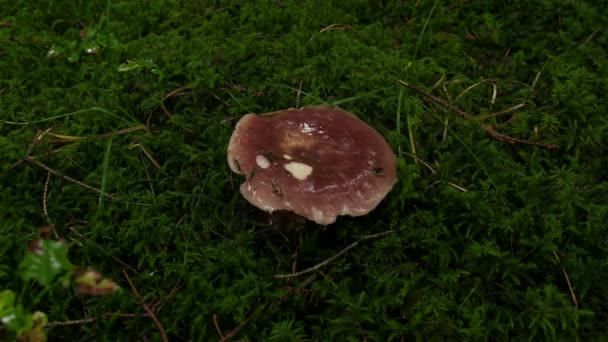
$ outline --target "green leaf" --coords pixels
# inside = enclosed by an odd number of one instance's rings
[[[15,303],[16,296],[13,291],[6,290],[1,292],[0,293],[0,322],[12,331],[19,334],[29,330],[32,328],[33,323],[32,314],[26,313],[22,306]]]
[[[31,251],[20,264],[21,275],[24,280],[36,280],[44,286],[49,286],[57,276],[67,271],[71,271],[74,267],[68,259],[67,248],[66,244],[60,241],[42,240],[37,240],[34,247]]]
[[[117,69],[117,71],[122,72],[130,71],[138,68],[142,65],[136,61],[129,60],[125,63],[122,63]]]

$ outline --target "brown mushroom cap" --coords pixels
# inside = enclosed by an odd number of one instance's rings
[[[301,109],[291,109],[259,115],[247,114],[238,122],[229,142],[228,153],[228,163],[234,172],[246,175],[247,179],[241,186],[241,193],[251,203],[264,211],[288,210],[323,225],[334,223],[338,215],[358,216],[366,214],[377,206],[396,182],[396,158],[389,145],[377,131],[349,112],[330,106],[314,106]]]

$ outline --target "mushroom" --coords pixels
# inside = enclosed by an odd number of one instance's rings
[[[378,132],[353,114],[338,108],[327,106],[314,106],[301,109],[290,109],[258,115],[248,114],[239,120],[231,137],[228,148],[228,163],[232,171],[246,176],[246,181],[241,185],[240,190],[245,199],[255,206],[268,212],[279,210],[291,211],[319,224],[327,225],[335,222],[338,215],[360,216],[368,213],[380,203],[396,182],[396,157],[388,144]]]

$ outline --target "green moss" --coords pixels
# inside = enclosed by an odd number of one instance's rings
[[[51,327],[47,333],[54,339],[134,340],[159,337],[155,323],[148,318],[121,273],[127,270],[147,304],[164,303],[155,312],[171,339],[216,340],[215,315],[224,335],[247,319],[237,338],[260,340],[382,340],[591,339],[608,334],[608,259],[608,127],[606,6],[565,0],[456,2],[426,1],[59,1],[40,4],[0,2],[0,251],[0,290],[14,290],[27,310],[44,310],[51,322],[103,316],[94,323]],[[331,227],[275,225],[237,193],[242,178],[230,172],[225,159],[226,144],[237,119],[248,112],[267,112],[294,106],[301,86],[300,106],[332,102],[359,115],[386,136],[399,157],[400,181],[379,208],[364,218],[341,218]],[[37,230],[52,221],[59,235],[71,242],[70,261],[92,266],[122,284],[124,292],[100,297],[81,297],[58,286],[41,295],[17,275],[17,268]],[[46,140],[35,146],[31,156],[63,174],[116,195],[110,199],[53,175],[48,183],[47,218],[42,205],[47,171],[27,161],[15,167],[38,132],[50,129],[55,134],[86,137],[107,133],[115,135],[81,140],[66,145]],[[393,235],[364,243],[322,269],[310,283],[273,279],[273,275],[291,271],[295,256],[298,271],[329,258],[361,236],[392,229]],[[477,122],[465,119],[397,83],[402,79],[474,115],[488,115],[524,103],[518,110]],[[487,123],[508,136],[560,145],[559,151],[495,141],[478,124]],[[150,131],[115,132],[145,124]],[[104,316],[107,312],[137,317]]]

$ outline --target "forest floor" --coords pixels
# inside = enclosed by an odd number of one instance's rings
[[[510,1],[289,1],[90,1],[12,2],[0,0],[0,319],[0,336],[72,341],[332,340],[542,340],[599,339],[608,332],[608,7],[570,0]],[[304,221],[272,218],[249,204],[238,191],[245,178],[230,171],[225,154],[234,125],[242,115],[319,104],[336,105],[353,113],[382,133],[398,158],[398,183],[374,212],[358,218],[342,217],[327,227]],[[313,268],[301,275],[289,274]]]

